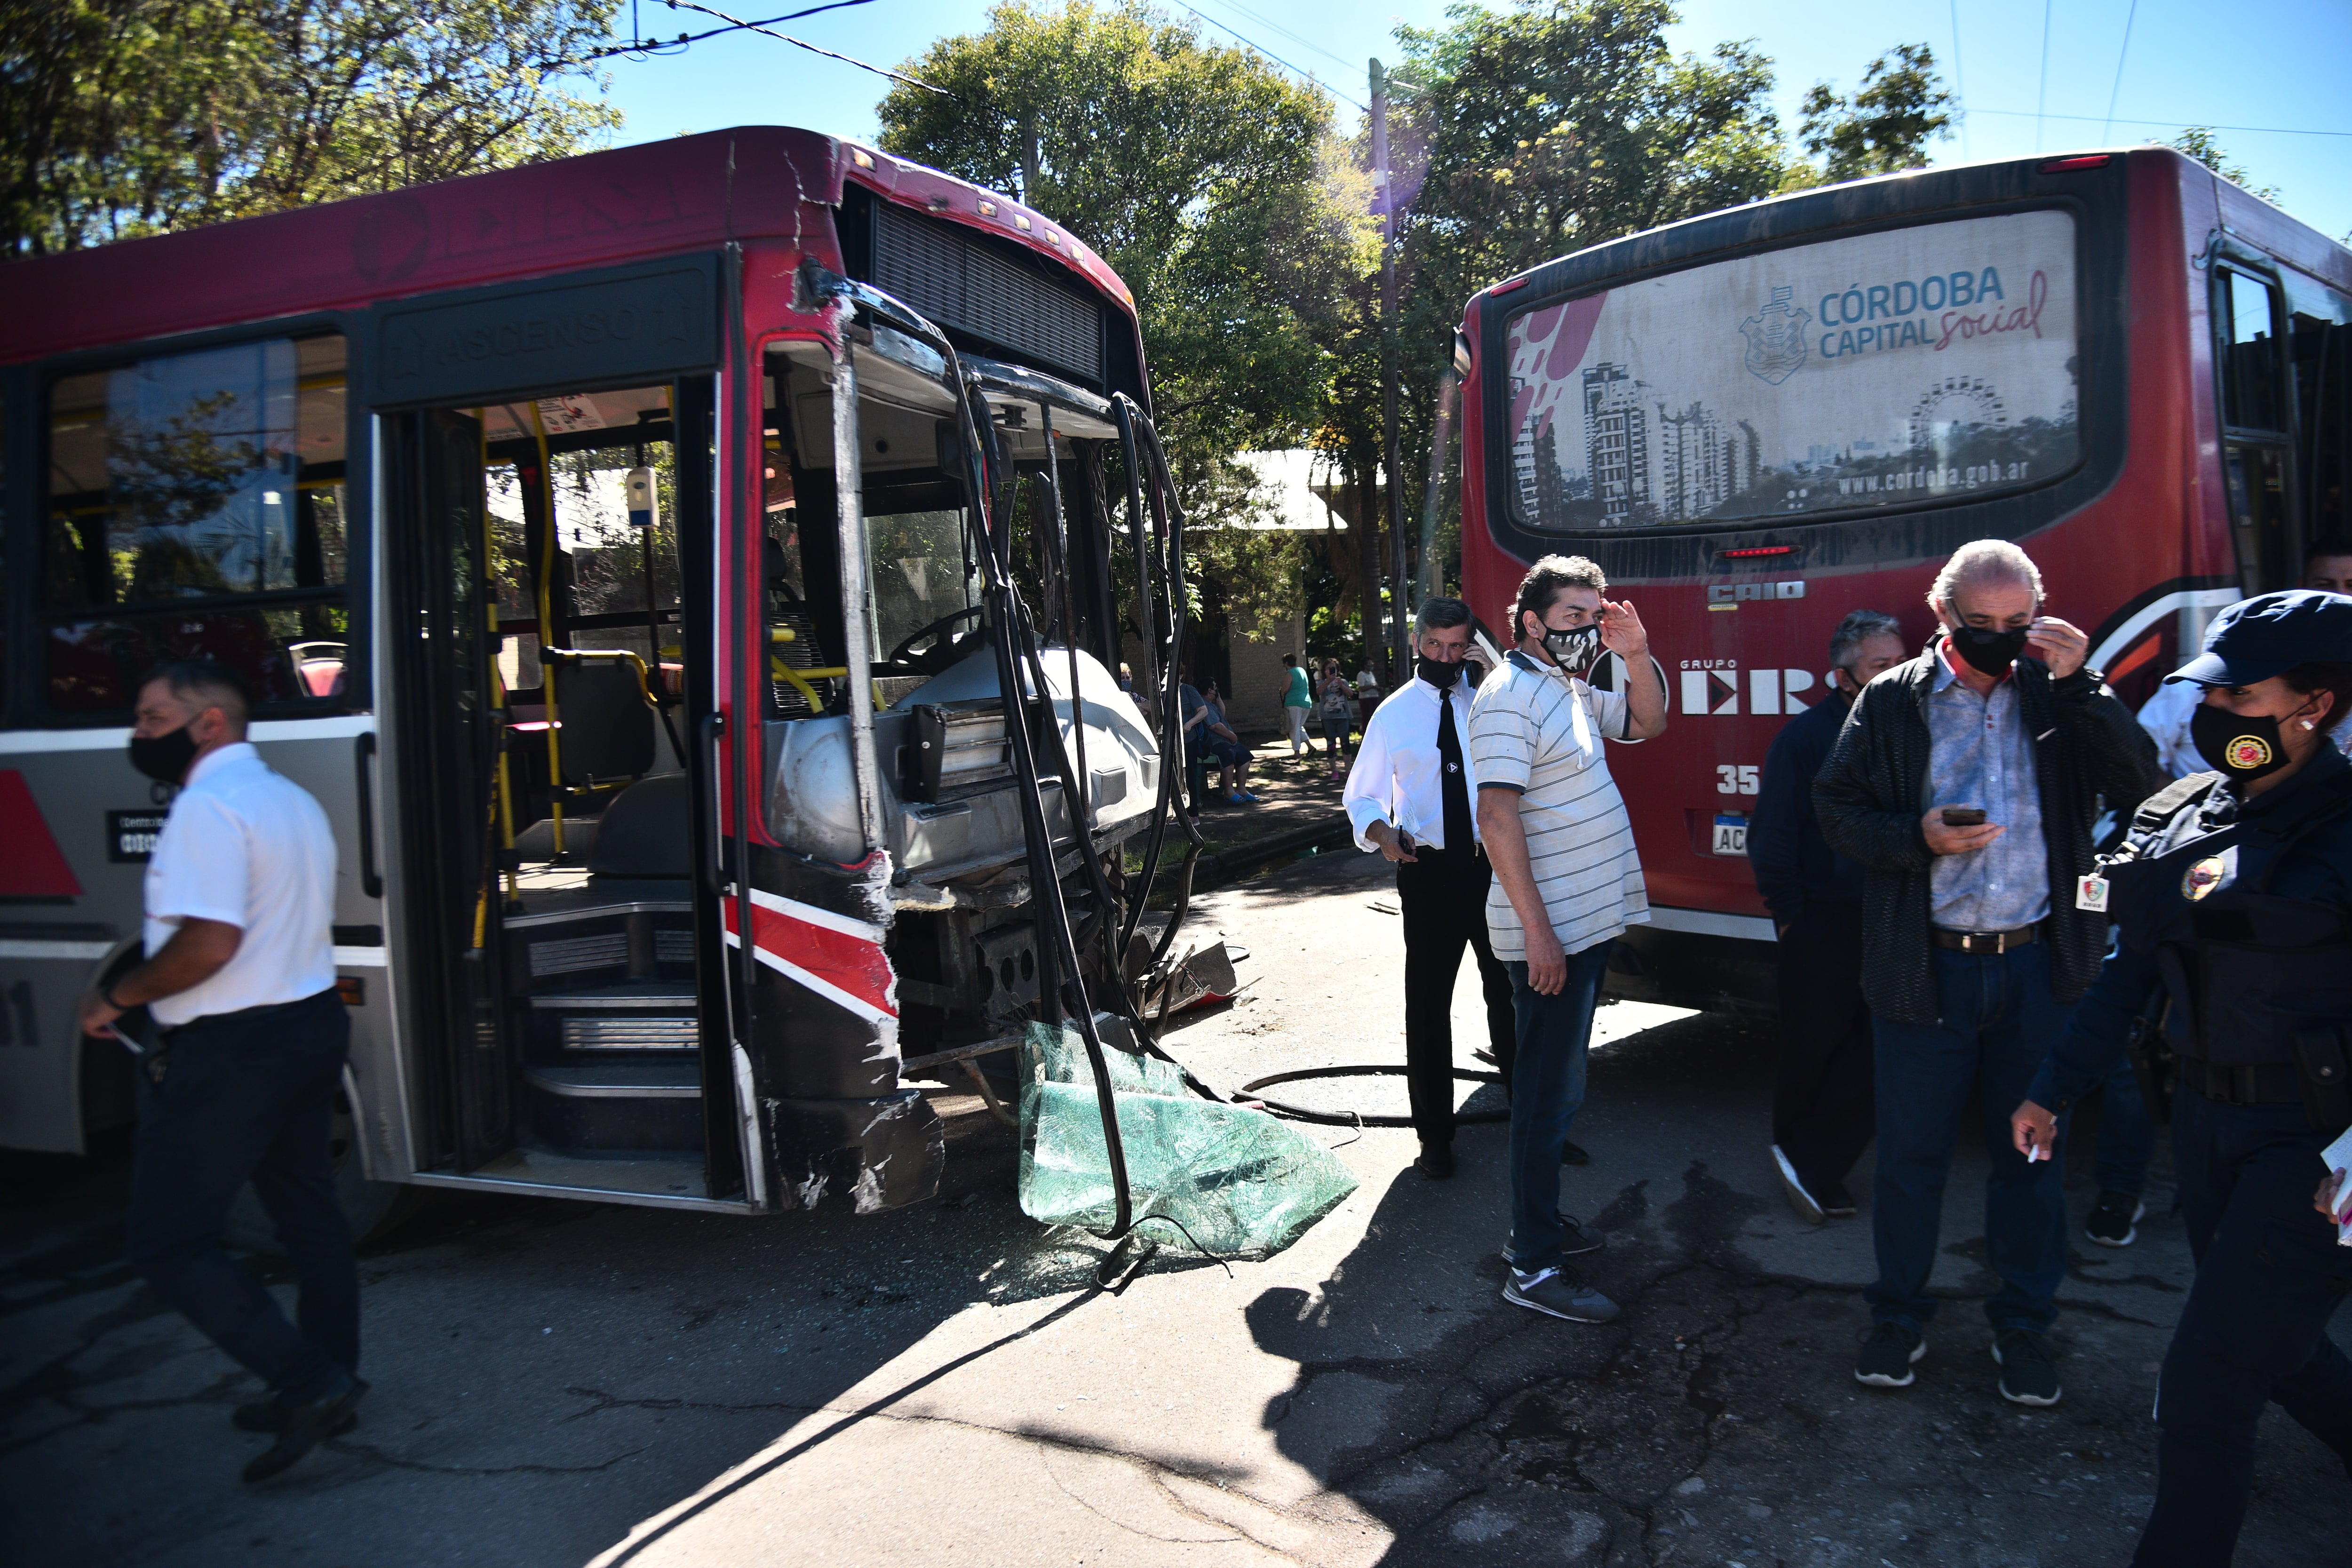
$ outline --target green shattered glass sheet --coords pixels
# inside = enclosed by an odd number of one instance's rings
[[[1268,1255],[1282,1250],[1352,1193],[1359,1184],[1340,1161],[1300,1131],[1265,1113],[1209,1100],[1190,1093],[1172,1064],[1104,1047],[1130,1184],[1131,1206],[1140,1236],[1153,1242],[1226,1257]],[[1020,1197],[1024,1212],[1042,1223],[1104,1229],[1115,1220],[1115,1195],[1092,1066],[1076,1029],[1031,1024],[1022,1048]],[[1192,1241],[1172,1225],[1143,1223],[1147,1215],[1180,1221]]]

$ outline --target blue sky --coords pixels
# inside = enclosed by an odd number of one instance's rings
[[[2203,0],[1931,0],[1896,7],[1877,0],[1822,0],[1759,5],[1749,0],[1684,0],[1676,47],[1705,51],[1724,39],[1752,38],[1777,62],[1779,108],[1792,131],[1801,93],[1818,79],[1851,92],[1869,59],[1898,42],[1927,42],[1968,110],[1960,133],[1935,147],[1937,163],[2169,138],[2186,122],[2218,126],[2220,143],[2259,184],[2277,186],[2285,209],[2335,237],[2352,232],[2352,6],[2342,0],[2246,0],[2223,7]],[[675,56],[611,61],[612,100],[627,116],[619,141],[635,142],[743,123],[786,123],[871,139],[883,79],[762,37],[737,35],[697,44]],[[1365,60],[1375,54],[1395,63],[1394,28],[1441,23],[1444,0],[1367,5],[1341,0],[1192,0],[1208,35],[1231,41],[1221,23],[1349,100],[1364,100]],[[781,25],[810,42],[881,65],[898,65],[941,36],[985,28],[985,0],[872,0],[869,4]],[[711,24],[653,0],[635,0],[646,31],[673,34]],[[719,9],[754,18],[792,8],[791,0],[719,0]],[[1342,125],[1352,126],[1358,110],[1342,101]]]

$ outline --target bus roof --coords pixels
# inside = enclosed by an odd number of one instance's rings
[[[2171,178],[2185,187],[2202,186],[2204,205],[2279,257],[2341,287],[2352,288],[2352,252],[2257,196],[2244,191],[2172,147],[2150,144],[2054,152],[2021,159],[1988,160],[1897,172],[1782,194],[1675,221],[1546,260],[1478,291],[1472,300],[1514,293],[1535,282],[1539,294],[1552,294],[1562,278],[1572,274],[1576,289],[1607,286],[1606,279],[1620,273],[1699,265],[1716,251],[1734,251],[1766,239],[1780,244],[1812,229],[1829,231],[1914,210],[1924,219],[1964,188],[1969,200],[2024,195],[2023,176],[2087,171],[2106,161],[2168,164]]]
[[[1111,268],[1057,224],[1007,197],[880,151],[797,128],[739,127],[465,177],[152,237],[0,265],[12,309],[0,314],[0,363],[415,295],[718,247],[732,240],[796,239],[808,233],[813,209],[837,206],[845,183],[1024,246],[1084,276],[1131,314],[1133,296]]]

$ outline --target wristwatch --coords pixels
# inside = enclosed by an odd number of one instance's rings
[[[131,1005],[124,1004],[115,997],[112,991],[114,981],[110,981],[100,987],[98,994],[101,1001],[120,1012],[128,1012]]]

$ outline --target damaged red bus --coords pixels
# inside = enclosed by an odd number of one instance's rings
[[[131,1056],[75,1031],[76,996],[136,958],[143,863],[169,805],[123,758],[137,675],[162,657],[217,658],[251,683],[260,752],[326,806],[341,847],[334,944],[354,1031],[341,1131],[348,1203],[364,1229],[413,1187],[473,1188],[734,1212],[903,1205],[935,1191],[944,1153],[939,1120],[909,1079],[959,1064],[1027,1019],[1124,988],[1140,941],[1123,847],[1142,837],[1155,865],[1171,809],[1161,734],[1116,684],[1122,612],[1142,624],[1147,691],[1181,652],[1181,528],[1152,428],[1132,297],[1107,265],[1059,225],[1010,199],[865,147],[797,130],[746,127],[10,265],[0,336],[6,574],[0,765],[0,1146],[70,1152],[131,1114]]]
[[[1525,563],[1551,551],[1589,555],[1640,609],[1670,698],[1671,725],[1663,738],[1612,752],[1641,851],[1654,915],[1612,955],[1613,994],[1688,1006],[1771,1009],[1774,935],[1745,859],[1747,822],[1770,740],[1786,717],[1828,697],[1826,640],[1842,616],[1861,606],[1895,613],[1916,641],[1931,631],[1923,594],[1944,556],[1976,537],[2018,540],[2042,569],[2052,610],[2090,632],[2094,663],[2136,708],[2226,604],[2295,582],[2311,541],[2341,536],[2352,417],[2352,252],[2170,149],[2145,146],[1908,173],[1780,197],[1669,226],[1557,259],[1485,290],[1469,302],[1454,357],[1463,379],[1464,584],[1480,615],[1502,626]]]

